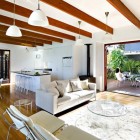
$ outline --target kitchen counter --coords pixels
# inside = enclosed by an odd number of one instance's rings
[[[12,79],[15,79],[11,82],[16,84],[14,85],[19,88],[17,89],[21,89],[28,90],[34,92],[36,92],[37,89],[42,89],[46,88],[51,81],[51,74],[49,73],[39,73],[39,75],[35,75],[35,72],[33,71],[29,72],[31,71],[13,71],[11,72],[12,76]]]
[[[50,73],[48,72],[44,73],[40,73],[39,71],[39,75],[35,75],[36,72],[30,71],[12,71],[10,72],[20,74],[32,76],[37,76],[50,75]]]

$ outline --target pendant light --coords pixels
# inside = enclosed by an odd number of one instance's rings
[[[40,8],[40,4],[39,0],[38,1],[38,9],[32,12],[28,20],[28,24],[35,26],[40,26],[45,27],[43,26],[48,26],[49,24],[48,20],[45,14]]]
[[[79,27],[79,36],[77,40],[76,41],[75,46],[84,46],[83,41],[80,36],[80,29],[81,21],[78,21]]]
[[[106,30],[105,34],[103,38],[103,42],[106,42],[104,43],[109,42],[112,40],[112,36],[107,30],[108,22],[108,18],[109,12],[105,12],[106,20]]]
[[[21,37],[22,35],[21,30],[20,32],[19,26],[18,28],[15,24],[15,0],[14,1],[14,12],[13,25],[12,25],[7,29],[6,34],[7,36],[16,37]]]

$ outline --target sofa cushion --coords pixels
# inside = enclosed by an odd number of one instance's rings
[[[63,85],[64,89],[65,87],[66,92],[72,92],[72,90],[69,80],[60,80],[56,81],[57,83],[57,85]]]
[[[93,90],[81,90],[83,91],[78,91],[71,93],[80,97],[87,96],[87,95],[92,94],[96,91]]]
[[[88,79],[86,80],[80,81],[82,89],[84,90],[88,90],[89,88],[88,83]]]
[[[52,93],[56,93],[54,94],[58,95],[59,98],[60,94],[57,88],[53,87],[49,87],[48,89],[47,87],[47,92]]]
[[[82,89],[81,85],[80,80],[72,80],[70,81],[72,88],[73,92],[76,91],[81,91]]]
[[[34,124],[34,129],[35,127],[36,132],[42,136],[44,140],[58,140],[58,138],[57,138],[47,130],[43,128],[43,127],[37,124]]]
[[[80,97],[78,95],[70,94],[71,93],[66,93],[63,97],[59,98],[58,97],[58,101],[57,104],[60,105],[61,105],[72,100],[78,99]]]

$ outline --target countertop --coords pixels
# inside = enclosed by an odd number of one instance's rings
[[[40,73],[39,71],[39,75],[35,75],[35,72],[31,71],[12,71],[10,72],[15,73],[24,75],[35,76],[39,76],[50,75],[50,73],[48,72],[44,73]]]

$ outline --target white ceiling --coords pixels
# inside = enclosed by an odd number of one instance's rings
[[[115,28],[119,28],[132,25],[134,26],[133,24],[122,15],[113,7],[105,0],[63,0],[66,2],[70,4],[84,12],[101,21],[105,23],[106,18],[105,17],[105,11],[109,11],[110,13],[108,19],[108,25],[115,29]],[[67,23],[76,27],[78,27],[78,19],[59,10],[51,6],[41,2],[41,9],[47,14],[45,15],[59,20],[63,22]],[[122,0],[123,3],[134,13],[136,17],[140,20],[140,0]],[[37,0],[16,0],[16,4],[27,8],[33,10],[37,9]],[[98,32],[101,31],[101,30],[85,22],[82,22],[81,27],[83,29],[91,32],[92,33]],[[52,29],[66,33],[68,33],[72,35],[76,35],[76,34],[51,26],[46,27]],[[16,16],[16,18],[25,21],[29,20],[20,16]],[[11,17],[11,14],[7,12],[2,11],[2,15],[6,15]],[[6,0],[12,2],[14,1],[12,0]]]

